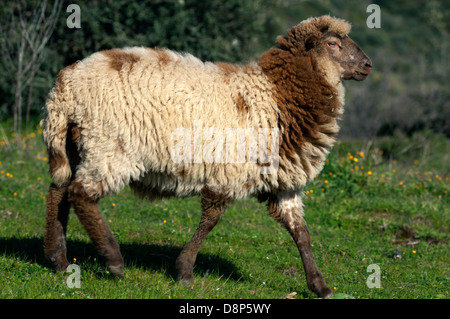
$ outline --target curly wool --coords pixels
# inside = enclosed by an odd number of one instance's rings
[[[346,34],[350,29],[349,23],[326,16],[306,20],[288,31],[287,36],[278,38],[279,46],[264,53],[257,62],[242,66],[220,63],[203,62],[189,54],[181,54],[168,50],[133,47],[99,52],[62,70],[46,104],[47,116],[42,122],[44,141],[48,147],[53,181],[57,185],[66,185],[72,180],[82,183],[88,196],[99,198],[120,190],[128,184],[142,196],[187,196],[198,194],[204,187],[235,199],[263,193],[273,193],[277,191],[298,191],[319,173],[329,149],[333,144],[338,131],[337,119],[342,112],[343,88],[340,82],[334,83],[332,77],[333,71],[328,62],[312,50],[308,51],[308,42],[319,38],[323,32],[331,31]],[[206,128],[215,128],[221,131],[240,128],[247,129],[278,128],[281,134],[280,141],[279,168],[272,174],[261,174],[261,163],[248,161],[241,163],[174,162],[170,154],[177,142],[172,135],[179,128],[194,129],[195,121],[201,121],[204,135]],[[68,126],[78,128],[80,134],[76,141],[80,161],[75,170],[65,152]],[[207,139],[199,137],[203,151],[210,146]],[[194,136],[187,147],[195,151]],[[235,149],[249,147],[245,141]]]

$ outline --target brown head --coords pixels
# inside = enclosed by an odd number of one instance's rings
[[[370,59],[348,35],[342,37],[338,34],[331,32],[326,32],[323,37],[321,45],[325,46],[327,53],[329,59],[340,66],[342,69],[341,79],[346,80],[351,80],[351,79],[359,81],[366,79],[372,68],[372,64]]]
[[[353,79],[359,81],[364,80],[372,70],[372,64],[370,59],[348,35],[351,28],[350,24],[344,20],[327,16],[308,19],[293,27],[286,36],[277,38],[280,46],[288,49],[294,54],[306,56],[312,54],[318,62],[318,67],[325,75],[330,82]]]
[[[310,180],[315,177],[321,168],[325,154],[320,152],[334,144],[339,128],[337,121],[343,113],[344,95],[344,88],[341,82],[348,79],[364,80],[371,71],[371,61],[357,45],[347,36],[352,26],[346,21],[328,16],[317,17],[303,21],[289,30],[286,35],[277,37],[278,46],[272,48],[263,53],[258,60],[258,64],[263,72],[274,86],[274,95],[279,111],[279,118],[278,125],[282,133],[280,147],[280,163],[284,162],[283,157],[294,162],[299,154],[306,177]],[[312,146],[317,147],[314,151],[309,151]]]

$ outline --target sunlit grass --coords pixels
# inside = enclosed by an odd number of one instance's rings
[[[94,250],[88,237],[75,216],[71,214],[68,230],[68,257],[70,262],[79,265],[82,271],[81,289],[69,289],[65,283],[68,273],[55,274],[43,258],[42,243],[45,221],[45,198],[50,179],[48,173],[48,158],[42,142],[42,132],[37,128],[21,138],[11,135],[0,138],[0,278],[0,298],[280,298],[288,295],[297,298],[315,298],[307,289],[299,254],[289,234],[267,215],[265,205],[252,199],[233,203],[206,241],[197,259],[193,290],[176,284],[175,259],[196,229],[200,216],[200,203],[198,198],[162,200],[151,203],[137,199],[129,189],[101,201],[101,209],[113,233],[119,241],[126,264],[125,279],[112,278]],[[388,140],[339,142],[331,152],[321,174],[304,189],[305,216],[310,232],[314,255],[326,282],[336,294],[345,294],[357,298],[448,298],[449,176],[449,164],[445,160],[449,143],[445,138],[432,135],[428,153],[416,151],[395,156],[395,149],[404,149],[420,137],[393,142]],[[369,289],[366,284],[368,266],[375,263],[381,267],[381,289]]]

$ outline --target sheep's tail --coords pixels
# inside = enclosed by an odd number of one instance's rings
[[[52,177],[53,183],[58,187],[67,186],[70,182],[72,172],[66,150],[66,142],[68,130],[68,119],[64,107],[64,102],[59,102],[54,89],[50,94],[46,104],[47,116],[40,123],[42,130],[44,142],[47,148],[49,160],[49,171]]]

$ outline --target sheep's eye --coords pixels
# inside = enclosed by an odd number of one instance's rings
[[[335,42],[328,42],[328,46],[333,47],[338,43]]]

